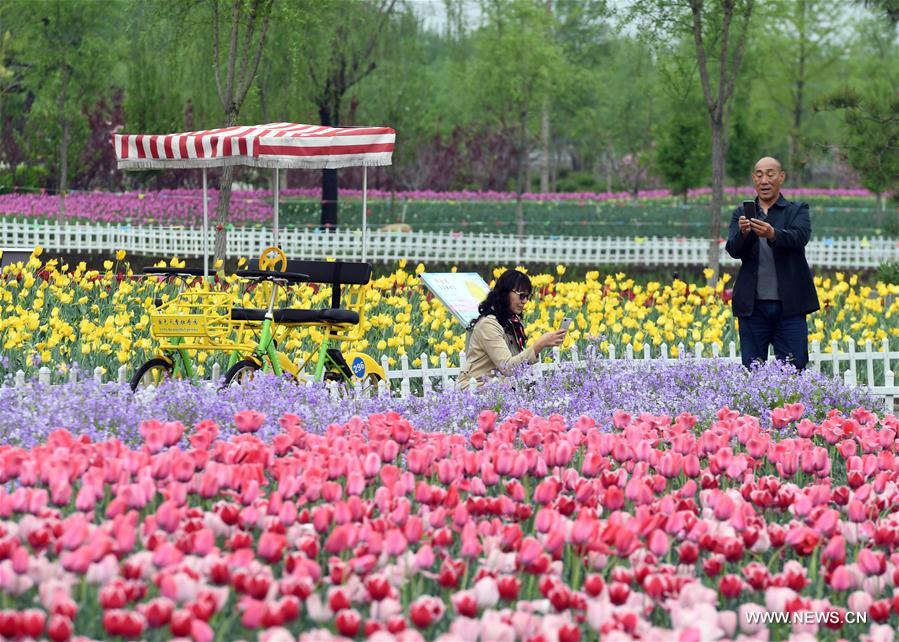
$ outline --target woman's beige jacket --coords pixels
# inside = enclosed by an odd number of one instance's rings
[[[536,363],[538,359],[533,347],[528,347],[519,353],[519,348],[505,331],[494,315],[487,315],[479,320],[467,337],[466,346],[466,362],[457,380],[457,387],[465,389],[472,378],[476,379],[479,386],[498,374],[507,375],[518,365],[525,361],[531,364]]]

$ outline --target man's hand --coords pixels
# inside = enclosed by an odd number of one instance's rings
[[[775,238],[775,229],[769,223],[757,218],[753,218],[749,223],[751,230],[756,233],[759,237],[773,241]],[[742,224],[741,229],[742,231]]]
[[[738,223],[741,234],[744,238],[747,236],[751,228],[750,221],[744,216],[739,216]]]

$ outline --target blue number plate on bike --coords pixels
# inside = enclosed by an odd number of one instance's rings
[[[360,357],[356,357],[353,361],[351,367],[354,375],[358,378],[362,378],[365,376],[366,368],[364,360]]]

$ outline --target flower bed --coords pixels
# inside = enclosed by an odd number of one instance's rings
[[[724,372],[686,401],[700,404],[696,413],[672,413],[680,392],[700,386],[713,372],[667,373],[671,392],[651,377],[638,386],[610,371],[595,376],[615,383],[550,379],[541,391],[497,387],[443,403],[443,415],[465,406],[456,428],[431,424],[435,415],[381,399],[354,402],[358,417],[334,413],[340,404],[300,395],[293,412],[282,412],[280,383],[265,381],[233,398],[160,391],[143,411],[112,418],[121,440],[59,420],[60,429],[39,436],[40,443],[0,448],[0,636],[66,639],[75,634],[97,639],[248,639],[321,642],[332,639],[437,640],[617,640],[811,639],[890,639],[899,619],[899,600],[892,597],[899,573],[896,469],[898,420],[855,407],[852,393],[806,374],[798,378],[770,367],[743,377]],[[14,409],[22,425],[33,420],[22,409],[48,397],[46,391],[25,389]],[[768,409],[753,415],[726,407],[713,409],[713,396],[727,391],[738,405]],[[761,624],[755,613],[800,613],[795,623]],[[614,407],[630,385],[634,412]],[[172,421],[178,408],[199,421]],[[203,417],[227,399],[226,411]]]
[[[45,440],[60,425],[94,440],[118,439],[133,447],[141,440],[136,426],[147,418],[192,425],[209,418],[220,425],[225,438],[237,435],[229,426],[233,415],[245,407],[255,409],[267,416],[258,435],[270,441],[280,429],[278,418],[288,413],[303,417],[305,429],[321,435],[332,422],[345,423],[353,417],[394,411],[415,419],[416,424],[431,432],[469,435],[480,411],[487,407],[506,417],[522,407],[545,417],[558,412],[570,418],[584,414],[596,418],[604,430],[611,429],[614,411],[676,416],[688,411],[704,424],[713,421],[717,410],[724,406],[758,417],[765,428],[772,427],[771,408],[796,403],[804,404],[809,418],[821,421],[832,408],[848,412],[860,405],[875,409],[879,401],[860,388],[849,388],[829,377],[809,371],[797,375],[792,367],[772,361],[750,372],[734,362],[684,360],[650,368],[635,362],[589,359],[582,369],[567,363],[535,384],[522,379],[496,382],[473,391],[443,390],[431,395],[399,399],[388,396],[333,397],[323,384],[297,386],[291,380],[262,375],[242,386],[213,391],[180,381],[168,382],[156,390],[133,395],[127,385],[99,384],[90,379],[78,383],[46,386],[33,382],[19,388],[0,388],[0,431],[6,443],[30,448]]]
[[[710,188],[692,190],[687,205],[666,190],[644,190],[635,197],[627,193],[529,193],[522,195],[525,233],[535,235],[664,237],[703,237],[707,234]],[[409,224],[417,231],[517,234],[514,192],[435,192],[426,190],[394,193],[381,190],[369,190],[369,224],[373,227],[400,222]],[[140,225],[202,226],[202,191],[197,188],[124,193],[80,192],[66,196],[66,220],[85,222]],[[889,214],[877,210],[872,194],[860,189],[788,189],[785,196],[812,202],[815,239],[848,236],[894,236],[899,233]],[[319,189],[294,189],[281,191],[280,225],[316,229],[321,221]],[[0,194],[0,216],[32,220],[56,220],[59,207],[59,197],[52,194]],[[272,216],[271,193],[265,190],[234,191],[230,202],[229,223],[238,226],[268,225]],[[340,191],[339,224],[355,228],[361,225],[360,189]],[[755,195],[751,187],[729,188],[724,196],[727,207],[736,207],[741,199]],[[209,213],[214,221],[219,192],[210,189]]]
[[[124,363],[133,370],[155,354],[156,345],[149,336],[151,302],[158,297],[167,300],[177,294],[177,285],[132,274],[122,250],[98,272],[83,265],[60,265],[54,258],[44,263],[39,252],[24,264],[14,264],[0,269],[0,382],[20,369],[30,374],[45,365],[53,370],[55,380],[65,379],[64,369],[76,363],[84,372],[99,367],[113,373]],[[532,274],[536,296],[525,307],[526,333],[533,338],[557,326],[565,315],[574,319],[562,349],[577,345],[582,354],[592,343],[605,353],[613,345],[620,356],[629,345],[639,354],[647,344],[655,357],[664,342],[677,357],[680,342],[689,350],[699,341],[709,350],[714,342],[725,355],[730,341],[739,342],[729,300],[729,275],[724,275],[715,287],[678,280],[638,282],[624,274],[600,276],[599,272],[588,272],[583,280],[568,280],[561,264],[554,274]],[[426,269],[422,263],[412,269],[402,260],[398,269],[374,280],[365,305],[364,338],[347,348],[387,357],[391,367],[404,355],[417,367],[423,352],[430,359],[429,367],[438,365],[441,351],[455,364],[465,344],[465,329],[419,282],[418,275]],[[877,351],[885,338],[895,343],[899,333],[899,284],[878,282],[872,287],[859,282],[858,276],[838,273],[834,279],[815,277],[822,310],[809,317],[810,341],[819,340],[825,353],[831,350],[831,342],[852,338],[862,347],[869,338]],[[325,305],[331,292],[303,284],[292,288],[284,307],[315,308]],[[301,362],[318,339],[318,329],[300,328],[290,334],[279,348]],[[224,366],[228,355],[201,352],[197,358],[202,375],[207,377],[213,360]],[[264,288],[240,298],[245,307],[266,307]],[[231,276],[214,286],[242,295],[246,282]],[[881,382],[883,365],[878,359],[874,375]],[[860,382],[866,382],[867,372],[861,371]]]

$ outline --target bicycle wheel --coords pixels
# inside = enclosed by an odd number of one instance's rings
[[[138,388],[157,387],[164,381],[172,378],[173,370],[173,364],[168,360],[161,357],[155,357],[145,362],[137,369],[130,382],[130,387],[133,392],[138,390]]]
[[[252,359],[244,359],[234,364],[225,374],[223,388],[235,385],[241,385],[246,381],[251,380],[257,371],[261,369],[260,363]]]

